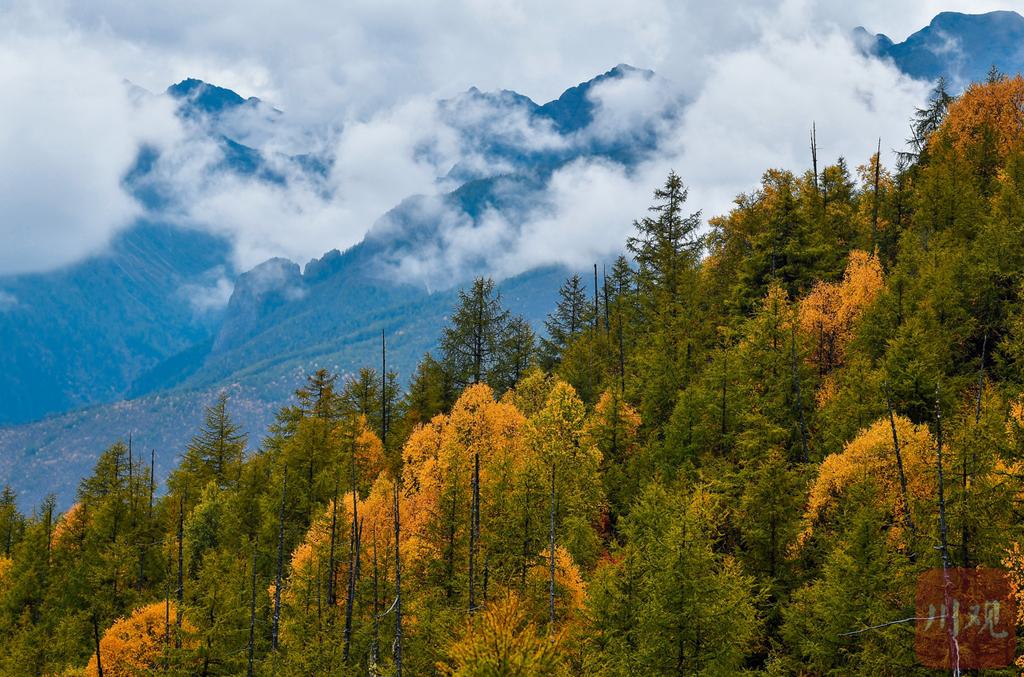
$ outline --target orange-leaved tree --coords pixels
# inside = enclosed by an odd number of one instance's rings
[[[996,78],[989,82],[972,84],[949,106],[945,121],[937,132],[937,140],[949,139],[958,151],[964,152],[983,144],[991,144],[1000,158],[1004,158],[1013,150],[1020,147],[1022,133],[1024,129],[1024,79],[1019,74],[1013,77]]]
[[[818,525],[828,522],[853,487],[864,482],[876,483],[878,508],[889,512],[893,518],[892,539],[901,536],[905,525],[909,525],[908,516],[918,525],[929,523],[936,493],[936,481],[934,469],[935,445],[927,426],[914,424],[903,416],[894,416],[894,423],[899,449],[899,461],[893,441],[893,424],[887,419],[880,419],[862,431],[839,452],[825,457],[810,488],[805,514],[806,526],[800,540],[805,541]],[[904,479],[906,487],[906,499],[903,492]]]
[[[855,324],[869,304],[875,300],[884,287],[884,280],[881,267],[877,258],[862,251],[855,250],[850,253],[849,261],[842,280],[836,283],[819,281],[812,290],[799,304],[799,324],[801,331],[817,346],[811,357],[817,365],[821,374],[826,374],[842,363],[845,351],[853,337]]]
[[[129,677],[161,670],[164,652],[174,646],[176,633],[181,632],[181,645],[187,647],[192,643],[187,638],[197,630],[187,619],[183,621],[180,631],[173,625],[176,614],[175,602],[171,601],[153,603],[135,610],[130,616],[117,620],[103,635],[100,641],[100,654],[104,677]],[[86,675],[99,676],[97,658],[94,652],[86,668]],[[172,624],[169,635],[166,620],[169,616]]]

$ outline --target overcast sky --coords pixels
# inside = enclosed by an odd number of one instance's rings
[[[494,264],[506,273],[547,261],[553,247],[572,265],[619,244],[660,175],[672,166],[692,185],[694,206],[712,214],[727,209],[732,195],[753,188],[761,171],[770,166],[803,169],[809,120],[817,120],[828,159],[847,154],[853,165],[866,161],[875,138],[890,148],[905,136],[907,118],[928,88],[905,79],[888,65],[862,59],[845,38],[856,24],[900,41],[943,10],[978,12],[1022,8],[1016,2],[904,0],[737,0],[729,3],[700,0],[564,0],[286,2],[182,0],[167,2],[8,0],[0,8],[0,200],[5,212],[0,222],[0,274],[46,270],[100,251],[140,210],[120,184],[140,142],[151,143],[177,156],[182,193],[203,207],[184,219],[233,238],[239,269],[276,254],[300,260],[357,242],[377,217],[409,194],[435,189],[438,166],[425,167],[415,153],[418,142],[445,138],[432,124],[431,103],[475,86],[485,90],[512,88],[542,102],[620,62],[654,70],[693,104],[656,159],[633,175],[598,163],[579,164],[555,177],[549,195],[556,209],[518,228],[510,254]],[[331,198],[299,181],[286,191],[232,181],[216,185],[186,185],[209,148],[190,143],[166,100],[135,101],[121,84],[124,78],[156,93],[189,75],[262,98],[283,110],[306,145],[323,147],[338,159]],[[613,102],[609,91],[608,121],[629,125],[629,102]],[[646,102],[657,93],[636,90],[629,100]],[[587,234],[573,229],[585,219]]]

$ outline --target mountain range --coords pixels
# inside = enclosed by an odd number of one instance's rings
[[[596,133],[594,89],[623,78],[656,79],[652,73],[621,64],[541,105],[514,91],[483,92],[475,88],[437,105],[439,114],[478,161],[456,163],[437,179],[454,188],[438,195],[411,195],[377,220],[360,243],[344,251],[333,250],[303,265],[276,257],[248,270],[235,269],[231,241],[175,222],[166,208],[175,198],[162,173],[160,151],[145,147],[123,182],[144,207],[146,215],[116,237],[105,252],[57,271],[0,278],[0,435],[0,484],[11,483],[26,506],[52,491],[65,506],[100,450],[129,432],[141,447],[157,449],[158,471],[171,468],[216,392],[229,390],[231,411],[257,443],[275,411],[310,372],[322,366],[344,374],[377,363],[381,331],[389,337],[389,363],[405,382],[423,353],[433,348],[456,297],[458,280],[442,269],[414,279],[394,275],[395,266],[417,258],[424,248],[444,246],[438,213],[455,213],[472,227],[486,214],[498,213],[514,223],[539,199],[553,171],[581,158],[595,158],[631,167],[656,148],[659,124],[682,113],[686,102],[674,101],[624,135]],[[192,131],[219,150],[219,161],[205,171],[279,185],[300,177],[314,181],[330,172],[331,159],[310,152],[287,155],[259,148],[259,130],[283,123],[287,114],[263,102],[192,78],[151,96],[169,96]],[[983,77],[991,65],[1015,74],[1024,62],[1024,18],[1010,11],[982,15],[940,13],[930,25],[899,43],[858,28],[853,35],[864,52],[891,60],[909,76],[930,79],[943,75],[958,85]],[[544,266],[500,281],[505,304],[539,328],[568,270]],[[552,143],[536,143],[517,134],[511,120],[545,131]],[[487,272],[469,261],[463,275]]]
[[[996,11],[977,15],[954,12],[943,12],[935,16],[928,26],[912,34],[904,41],[896,43],[884,34],[871,34],[861,26],[854,30],[855,41],[868,53],[893,60],[902,71],[915,78],[933,80],[941,76],[946,78],[952,89],[959,90],[971,82],[984,80],[992,66],[1003,73],[1016,74],[1024,63],[1024,17],[1013,11]]]

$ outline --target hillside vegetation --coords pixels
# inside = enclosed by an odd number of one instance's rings
[[[148,454],[116,441],[81,482],[74,507],[58,515],[51,499],[22,516],[10,490],[0,500],[0,674],[381,674],[534,675],[928,674],[914,654],[915,579],[940,565],[1005,567],[1024,581],[1020,503],[1024,485],[1024,79],[993,74],[955,99],[939,86],[926,108],[913,115],[914,152],[885,168],[876,154],[855,168],[844,159],[799,173],[773,168],[705,233],[679,176],[669,174],[614,266],[566,279],[541,339],[505,308],[493,282],[481,278],[460,293],[435,355],[425,355],[404,394],[387,365],[372,365],[343,382],[325,370],[311,376],[256,449],[231,419],[229,398],[215,402],[165,487],[155,487]]]

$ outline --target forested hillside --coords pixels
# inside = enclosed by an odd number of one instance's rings
[[[772,169],[706,231],[681,177],[672,172],[658,188],[614,266],[583,271],[564,282],[542,338],[506,310],[492,280],[480,278],[460,293],[434,355],[424,355],[404,394],[387,362],[388,335],[381,336],[380,360],[348,380],[320,370],[283,409],[258,449],[232,421],[228,397],[211,407],[166,486],[156,486],[150,457],[125,440],[115,441],[81,482],[74,507],[58,515],[51,500],[22,515],[10,490],[0,498],[0,674],[186,674],[731,675],[747,671],[768,674],[928,674],[914,654],[915,581],[919,573],[941,566],[1008,567],[1015,582],[1024,581],[1020,501],[1024,488],[1024,79],[993,73],[954,98],[940,84],[925,108],[914,113],[912,151],[886,167],[867,138],[865,158],[823,162],[812,141],[807,170]]]

